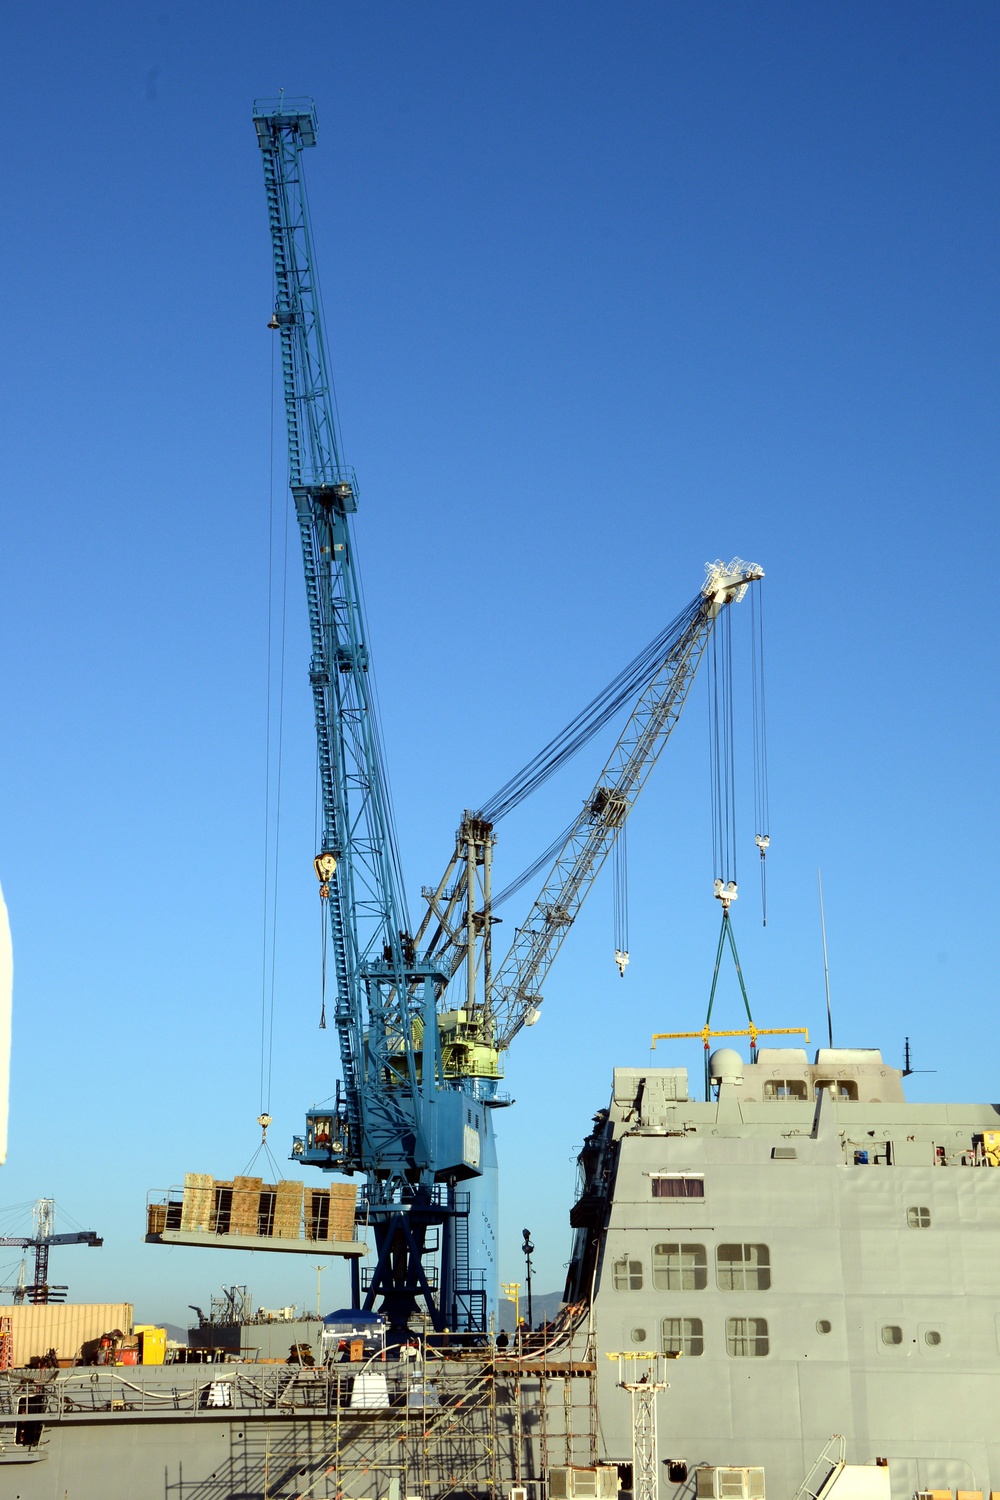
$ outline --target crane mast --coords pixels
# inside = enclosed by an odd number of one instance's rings
[[[362,1165],[362,1152],[390,1176],[430,1161],[421,1119],[413,1106],[419,1095],[410,1045],[412,993],[426,975],[415,965],[392,830],[369,678],[365,624],[349,519],[358,506],[355,473],[343,464],[339,449],[301,156],[302,149],[316,143],[316,118],[312,103],[258,104],[254,117],[263,156],[276,285],[273,325],[280,335],[290,485],[301,538],[312,652],[310,674],[317,736],[323,829],[317,864],[328,904],[337,992],[335,1016],[343,1066],[346,1139],[341,1141],[345,1166]],[[368,1088],[367,1079],[408,1070],[399,1089]],[[400,1148],[414,1134],[415,1151]]]
[[[445,1226],[445,1241],[455,1237],[455,1220],[462,1215],[454,1183],[479,1172],[486,1109],[478,1109],[474,1128],[466,1122],[462,1087],[441,1087],[435,996],[445,981],[438,965],[420,962],[409,928],[371,682],[369,652],[350,521],[357,507],[357,480],[340,453],[301,154],[317,140],[314,103],[282,99],[255,103],[254,121],[262,154],[275,277],[275,303],[270,325],[280,336],[290,486],[301,538],[311,644],[310,678],[316,726],[323,823],[322,843],[315,862],[329,919],[336,983],[335,1017],[344,1079],[336,1110],[312,1110],[292,1152],[301,1161],[328,1169],[366,1172],[366,1204],[380,1253],[365,1303],[380,1294],[395,1328],[402,1329],[420,1296],[437,1325],[455,1324],[455,1296],[467,1293],[457,1255],[442,1253],[446,1263],[436,1296],[422,1267],[427,1228]]]

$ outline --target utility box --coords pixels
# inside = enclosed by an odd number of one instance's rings
[[[166,1344],[166,1329],[152,1325],[134,1325],[133,1331],[138,1338],[139,1363],[143,1365],[161,1365],[165,1362]]]
[[[728,1467],[701,1465],[696,1470],[696,1490],[697,1500],[765,1500],[764,1467]]]
[[[620,1486],[617,1466],[600,1465],[596,1466],[565,1466],[549,1468],[548,1481],[549,1500],[615,1500]]]

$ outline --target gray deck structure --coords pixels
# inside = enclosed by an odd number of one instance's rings
[[[1000,1109],[993,1105],[907,1103],[900,1075],[873,1050],[820,1050],[812,1064],[799,1049],[762,1049],[752,1065],[727,1048],[712,1056],[715,1099],[692,1101],[684,1068],[616,1068],[611,1106],[598,1114],[581,1156],[581,1194],[571,1216],[577,1229],[567,1299],[592,1299],[599,1365],[602,1458],[626,1462],[632,1454],[628,1403],[603,1352],[644,1349],[682,1353],[668,1368],[669,1389],[658,1398],[661,1500],[694,1496],[697,1466],[763,1466],[768,1500],[793,1497],[818,1452],[834,1432],[846,1436],[848,1463],[888,1459],[894,1500],[929,1490],[986,1492],[1000,1482],[1000,1155]]]

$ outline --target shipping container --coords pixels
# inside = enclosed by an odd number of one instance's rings
[[[132,1304],[20,1304],[3,1309],[3,1316],[10,1318],[13,1366],[22,1368],[33,1357],[45,1355],[54,1348],[59,1359],[72,1360],[79,1358],[84,1344],[114,1330],[126,1335],[132,1334],[134,1309]]]

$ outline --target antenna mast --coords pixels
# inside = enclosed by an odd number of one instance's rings
[[[832,1016],[825,921],[821,870],[817,868],[823,954],[826,1001],[828,1024],[828,1047],[833,1048]]]

